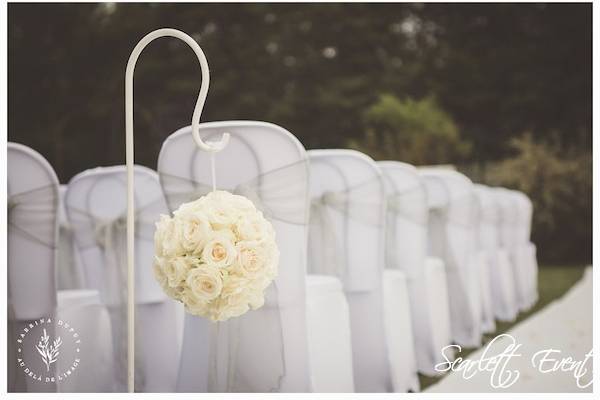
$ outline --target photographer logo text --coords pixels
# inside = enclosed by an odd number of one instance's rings
[[[80,336],[73,326],[61,319],[47,318],[42,318],[28,323],[19,330],[16,342],[17,360],[18,365],[29,378],[42,383],[51,383],[63,381],[71,376],[80,364],[81,342]]]

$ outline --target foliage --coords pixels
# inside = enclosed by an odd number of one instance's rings
[[[534,141],[530,133],[510,141],[517,153],[512,157],[488,166],[484,178],[488,184],[499,185],[520,190],[528,194],[534,204],[534,213],[532,231],[532,239],[538,245],[540,261],[571,261],[591,264],[592,256],[592,174],[592,156],[587,152],[564,152],[556,144]]]
[[[539,247],[545,257],[581,257],[591,245],[590,220],[580,223],[572,239],[569,216],[581,221],[589,216],[588,170],[582,167],[562,189],[552,187],[569,175],[559,168],[576,169],[573,163],[591,159],[591,36],[592,29],[591,4],[389,4],[306,4],[58,3],[52,4],[8,3],[8,139],[28,145],[45,155],[64,184],[78,172],[101,165],[123,164],[124,156],[124,69],[134,44],[149,31],[168,25],[190,33],[202,46],[211,67],[211,85],[202,121],[242,119],[263,120],[283,126],[299,138],[307,149],[357,146],[378,158],[400,158],[418,163],[465,162],[482,166],[514,155],[509,141],[521,132],[530,131],[537,144],[555,136],[552,164],[542,166],[557,175],[547,176],[547,195],[535,194],[540,221],[534,235],[539,244],[550,243],[558,247]],[[136,70],[135,89],[136,162],[154,169],[162,141],[177,129],[189,123],[199,86],[199,68],[189,48],[173,39],[161,39],[151,44],[141,56]],[[406,107],[405,126],[399,127],[391,113],[400,108]],[[535,174],[522,164],[508,163],[516,175]],[[459,143],[444,121],[445,112],[461,134]],[[447,150],[428,141],[446,136]],[[414,124],[427,133],[414,135]],[[565,192],[582,189],[578,198]],[[379,97],[384,93],[401,100]],[[563,214],[547,215],[558,208]]]
[[[123,80],[125,64],[134,45],[146,32],[169,25],[190,33],[200,42],[209,60],[213,79],[202,120],[254,119],[274,122],[293,132],[307,148],[343,147],[350,139],[361,140],[367,130],[364,112],[383,93],[418,99],[434,96],[460,127],[461,136],[473,144],[472,161],[500,160],[509,154],[508,140],[517,132],[530,130],[538,139],[556,130],[563,146],[589,147],[591,140],[591,4],[187,4],[167,3],[39,4],[8,4],[9,139],[30,145],[49,159],[63,182],[88,167],[121,163],[124,157],[123,132],[124,123]],[[161,39],[150,45],[141,56],[137,69],[135,110],[137,162],[154,168],[163,138],[189,122],[199,84],[198,66],[186,45],[173,39]]]
[[[456,125],[450,115],[441,109],[433,98],[425,98],[421,100],[414,100],[410,98],[399,100],[395,96],[387,94],[380,96],[378,101],[367,109],[364,115],[367,132],[363,141],[350,141],[348,145],[371,155],[376,159],[397,159],[417,165],[441,163],[449,163],[462,161],[468,154],[470,149],[469,143],[461,139]]]

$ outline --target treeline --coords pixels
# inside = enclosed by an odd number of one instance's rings
[[[124,68],[133,46],[145,33],[160,27],[174,27],[194,35],[207,55],[211,70],[211,87],[202,120],[206,121],[237,119],[267,120],[285,127],[298,136],[307,148],[356,147],[378,158],[393,158],[418,164],[451,163],[462,165],[478,179],[522,189],[534,199],[536,210],[534,237],[544,262],[590,262],[591,254],[591,4],[124,4],[9,4],[9,133],[9,139],[29,145],[42,153],[52,163],[63,183],[85,168],[124,162]],[[153,168],[164,137],[189,122],[199,85],[199,67],[185,44],[165,39],[153,43],[142,55],[136,71],[136,162]]]

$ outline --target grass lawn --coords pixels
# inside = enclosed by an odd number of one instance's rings
[[[498,335],[508,330],[516,324],[524,320],[567,292],[578,280],[582,278],[585,266],[572,266],[547,266],[539,268],[538,279],[538,285],[539,299],[535,306],[530,310],[519,314],[516,321],[508,323],[496,321],[496,332],[484,335],[483,342],[484,346],[491,340]],[[422,390],[438,381],[443,377],[429,377],[419,374],[421,389]],[[465,357],[478,349],[466,349],[462,348],[461,357]]]

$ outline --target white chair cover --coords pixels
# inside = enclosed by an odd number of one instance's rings
[[[265,305],[261,308],[225,322],[213,323],[206,319],[186,314],[186,319],[178,391],[257,392],[305,392],[310,390],[305,298],[306,244],[308,209],[308,170],[305,150],[297,139],[287,131],[273,124],[251,121],[229,121],[200,124],[200,135],[206,142],[228,131],[231,136],[228,146],[216,155],[216,187],[249,197],[273,224],[281,254],[278,276],[268,290]],[[210,161],[212,156],[196,147],[189,126],[174,133],[163,143],[158,162],[161,183],[171,212],[184,202],[196,199],[212,190]]]
[[[350,150],[313,150],[308,152],[310,159],[310,184],[311,204],[308,271],[312,274],[331,275],[338,277],[343,285],[350,311],[354,380],[356,392],[385,392],[393,390],[389,357],[395,356],[388,353],[384,320],[382,277],[384,262],[385,197],[381,173],[375,162],[364,154]]]
[[[489,226],[496,216],[496,210],[493,204],[489,204],[489,198],[481,194],[480,185],[474,185],[474,205],[474,210],[476,214],[474,218],[475,223],[474,236],[475,250],[472,255],[471,259],[474,264],[473,268],[478,268],[480,280],[478,287],[479,288],[482,320],[482,331],[485,333],[491,333],[496,330],[495,317],[492,296],[491,265],[492,261],[490,259],[495,256],[494,252],[490,251],[486,248],[484,236],[485,236],[486,224]]]
[[[79,301],[80,305],[67,315],[61,313],[64,293],[59,292],[57,301],[55,272],[56,266],[56,251],[58,240],[58,209],[59,203],[58,180],[52,168],[40,154],[25,146],[9,142],[7,155],[8,173],[8,358],[8,391],[48,392],[59,391],[108,391],[112,389],[111,377],[105,373],[107,366],[103,364],[103,355],[112,352],[110,337],[110,325],[101,319],[106,312],[100,307],[81,304],[90,294],[84,291],[71,291],[68,296],[73,304]],[[23,344],[21,353],[16,353],[16,335],[41,318],[55,320],[64,317],[79,332],[82,343],[82,355],[89,361],[80,364],[74,374],[62,384],[32,380],[17,365],[17,359],[21,358],[26,365],[32,365],[33,360],[39,361],[35,346]],[[49,375],[56,377],[65,371],[61,363],[67,358],[64,353],[75,350],[63,345],[60,357],[49,366]],[[48,326],[49,336],[54,337],[55,323]],[[88,379],[93,376],[93,383]],[[37,340],[33,337],[26,340]]]
[[[510,277],[510,281],[505,284],[506,290],[506,313],[498,318],[502,320],[512,321],[516,318],[519,312],[519,301],[516,272],[515,259],[515,245],[517,210],[515,202],[511,192],[504,188],[494,188],[493,191],[495,199],[499,208],[498,227],[498,241],[500,248],[499,258],[502,272],[507,278]]]
[[[444,259],[446,271],[450,304],[451,326],[454,342],[464,347],[478,347],[481,343],[481,309],[479,287],[479,272],[471,258],[474,247],[473,239],[474,221],[473,209],[474,205],[473,184],[466,176],[455,171],[435,168],[423,168],[419,171],[424,180],[427,189],[430,208],[434,209],[429,221],[430,233],[431,255]]]
[[[17,365],[17,358],[28,360],[35,355],[35,348],[24,349],[24,355],[17,354],[16,346],[17,333],[31,321],[41,318],[53,316],[57,305],[55,279],[56,247],[58,236],[57,210],[58,206],[58,180],[50,164],[38,153],[26,146],[14,143],[8,143],[7,158],[7,219],[8,227],[7,248],[8,264],[7,282],[8,296],[8,391],[56,391],[55,385],[37,382],[27,377]]]
[[[516,226],[517,232],[515,254],[515,261],[519,274],[519,305],[521,310],[527,310],[533,306],[537,300],[537,262],[535,256],[535,246],[530,241],[533,206],[531,201],[527,195],[519,191],[512,191],[517,207],[517,217]]]
[[[115,166],[85,171],[77,175],[70,181],[65,199],[66,209],[84,271],[86,286],[98,290],[102,301],[108,308],[112,323],[114,350],[114,377],[117,391],[126,391],[127,375],[127,279],[126,252],[126,170],[124,166]],[[154,222],[158,220],[160,215],[168,212],[156,172],[144,167],[135,166],[136,236],[135,250],[136,274],[136,391],[161,392],[174,391],[177,377],[176,372],[178,364],[182,330],[182,306],[165,295],[154,278],[152,269],[154,252]]]
[[[349,309],[340,280],[334,277],[322,275],[307,275],[307,317],[309,358],[313,391],[319,393],[332,392],[337,393],[354,392],[352,352]]]
[[[449,304],[449,297],[447,287],[447,280],[444,263],[442,259],[435,257],[426,257],[424,266],[426,277],[427,286],[434,289],[428,296],[429,313],[432,317],[434,321],[433,339],[434,345],[438,353],[442,354],[443,349],[447,346],[452,343],[452,338],[450,317]],[[439,375],[439,371],[434,370],[426,375]],[[444,353],[450,358],[451,354],[447,349]]]
[[[73,233],[69,223],[65,208],[64,201],[67,189],[67,185],[61,184],[59,187],[59,192],[60,198],[58,214],[59,218],[59,235],[58,256],[58,262],[56,270],[56,276],[58,290],[63,290],[84,289],[84,278],[83,280],[81,263],[78,259],[78,253],[75,249]]]
[[[538,289],[538,271],[539,267],[537,259],[537,248],[535,244],[530,241],[526,247],[526,254],[527,262],[529,266],[529,275],[531,295],[530,306],[531,307],[536,304],[539,298]]]
[[[491,296],[492,309],[495,318],[501,321],[512,321],[515,317],[515,307],[514,302],[515,298],[513,273],[508,258],[506,251],[501,247],[499,235],[499,227],[501,215],[501,210],[494,190],[484,185],[475,185],[475,190],[482,210],[479,228],[479,242],[480,248],[484,250],[488,269],[489,277],[488,277]]]
[[[392,384],[395,392],[418,392],[420,388],[414,342],[408,286],[406,275],[402,270],[385,269],[383,273],[384,313],[385,326],[388,346]]]
[[[73,377],[58,382],[58,392],[102,392],[111,391],[114,385],[112,352],[113,353],[110,316],[105,306],[101,303],[98,291],[94,290],[63,290],[58,292],[58,307],[57,314],[58,318],[71,324],[77,323],[76,328],[78,334],[82,339],[80,345],[82,362]],[[61,350],[63,353],[62,357],[58,359],[60,370],[66,370],[69,365],[60,365],[73,358],[63,354],[66,352],[72,352],[76,349],[66,347]],[[87,363],[88,367],[84,367]]]
[[[433,280],[427,280],[426,266],[428,210],[426,190],[416,168],[411,165],[394,161],[377,162],[383,173],[388,205],[386,228],[386,268],[396,270],[404,271],[406,275],[414,334],[416,359],[419,371],[427,375],[436,375],[435,365],[443,361],[441,349],[451,342],[450,325],[442,325],[449,322],[447,296],[440,296],[440,290],[447,294],[446,283],[443,279],[438,286],[432,286]],[[442,333],[443,341],[438,343],[434,339],[435,333]]]

